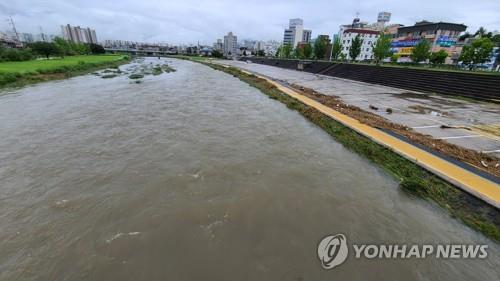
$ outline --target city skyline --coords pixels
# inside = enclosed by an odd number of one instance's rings
[[[242,39],[283,40],[283,29],[287,27],[289,18],[302,18],[307,24],[307,28],[313,30],[313,38],[320,34],[336,34],[340,25],[352,21],[358,11],[362,21],[375,22],[378,11],[387,11],[392,13],[391,23],[411,25],[420,20],[443,21],[467,24],[469,32],[473,32],[482,25],[489,30],[500,30],[500,4],[493,1],[477,1],[473,3],[462,0],[457,0],[452,4],[448,1],[428,1],[428,4],[422,3],[415,7],[383,0],[373,1],[357,1],[349,3],[334,3],[327,1],[318,1],[311,3],[292,1],[275,1],[271,3],[259,0],[252,2],[257,9],[245,2],[225,1],[205,1],[196,5],[190,0],[179,3],[167,3],[159,1],[147,1],[143,2],[123,1],[119,8],[111,3],[88,1],[73,1],[69,3],[58,0],[39,1],[35,0],[9,0],[7,4],[0,4],[0,17],[6,18],[12,15],[19,33],[38,33],[40,25],[46,33],[59,34],[61,25],[69,23],[84,26],[91,26],[100,33],[99,40],[114,39],[148,42],[164,42],[172,44],[202,44],[211,45],[217,38],[231,30]],[[11,30],[7,21],[1,21],[0,30]],[[33,23],[33,17],[40,21]]]

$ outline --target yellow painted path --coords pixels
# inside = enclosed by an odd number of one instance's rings
[[[474,195],[494,206],[500,209],[500,185],[467,170],[435,155],[377,129],[362,123],[357,120],[339,112],[299,93],[272,80],[262,76],[239,69],[248,74],[252,74],[266,80],[277,87],[281,91],[305,104],[314,108],[344,125],[369,138],[375,142],[386,147],[413,162],[457,186],[465,191]]]

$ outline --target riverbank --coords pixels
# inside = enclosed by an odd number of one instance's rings
[[[52,80],[63,79],[92,72],[104,68],[115,68],[130,61],[129,57],[120,55],[89,55],[87,56],[75,56],[45,60],[41,60],[18,62],[8,62],[0,63],[0,88],[17,87]]]
[[[450,184],[438,177],[392,151],[359,134],[313,108],[304,104],[282,92],[273,85],[265,80],[231,67],[227,68],[218,64],[204,63],[213,68],[228,73],[257,88],[270,97],[283,103],[289,108],[297,111],[324,130],[347,148],[367,158],[387,171],[400,181],[400,187],[407,192],[418,197],[435,202],[452,216],[459,219],[472,228],[495,240],[500,242],[500,213],[498,209]]]

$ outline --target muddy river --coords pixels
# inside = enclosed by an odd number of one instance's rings
[[[144,76],[137,84],[125,75],[105,79],[96,75],[88,75],[0,92],[0,280],[334,280],[499,280],[500,246],[450,217],[439,207],[411,196],[398,189],[398,182],[385,172],[337,143],[328,135],[298,114],[233,77],[196,63],[166,59],[175,72]],[[352,251],[344,263],[331,270],[322,269],[316,248],[323,236],[344,233],[349,244],[488,244],[488,257],[484,259],[356,259]],[[152,62],[158,63],[157,57],[120,68],[124,71]]]

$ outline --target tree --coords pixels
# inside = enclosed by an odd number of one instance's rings
[[[395,54],[392,54],[391,58],[390,59],[392,63],[397,63],[399,58],[399,55]]]
[[[477,64],[481,64],[489,60],[490,57],[493,50],[494,44],[490,39],[485,37],[485,38],[476,39],[468,47],[467,45],[463,47],[462,52],[459,58],[459,61],[462,61],[464,65],[469,65],[470,70]]]
[[[275,57],[281,57],[282,53],[282,46],[280,45],[277,49],[275,55]]]
[[[342,46],[343,47],[339,37],[337,37],[334,41],[332,46],[331,59],[334,60],[338,60],[340,54],[342,50]]]
[[[103,46],[94,43],[90,43],[89,45],[90,53],[95,54],[104,54],[106,52]]]
[[[478,36],[480,38],[484,37],[487,33],[486,29],[484,27],[480,27],[476,32],[474,35],[474,37]]]
[[[423,39],[424,40],[421,40],[414,46],[410,55],[410,59],[411,58],[413,62],[418,63],[422,61],[426,61],[430,56],[430,52],[431,46],[429,42],[427,40]]]
[[[79,43],[75,43],[73,49],[77,54],[82,55],[86,55],[91,53],[90,48],[87,44]]]
[[[468,38],[472,37],[472,35],[468,32],[466,32],[458,38],[460,39],[458,40],[463,41]]]
[[[311,44],[310,43],[306,43],[303,48],[303,53],[305,58],[307,59],[311,58],[313,52],[313,48]]]
[[[350,58],[353,62],[358,57],[361,52],[361,48],[363,41],[360,36],[359,33],[352,41],[351,48],[350,46],[349,53]]]
[[[281,48],[281,52],[280,53],[281,57],[286,58],[290,58],[291,54],[293,48],[291,44],[283,44]]]
[[[35,42],[30,45],[30,46],[33,51],[34,52],[42,56],[45,56],[48,60],[51,55],[54,55],[59,53],[59,49],[55,46],[55,44],[47,42]]]
[[[324,59],[327,48],[328,43],[326,38],[323,36],[318,36],[314,44],[314,55],[316,59]]]
[[[443,64],[448,56],[448,54],[445,50],[441,50],[437,52],[433,52],[430,57],[430,62],[433,64]]]
[[[392,40],[390,35],[385,35],[381,33],[379,37],[373,47],[373,53],[376,64],[379,64],[379,62],[386,58],[391,56],[392,55],[391,48],[391,44]]]
[[[66,40],[62,38],[58,37],[56,37],[53,42],[53,43],[58,50],[59,55],[61,55],[64,59],[64,56],[73,54],[72,53],[72,51],[70,43]]]
[[[262,57],[266,56],[265,51],[263,50],[258,50],[257,52],[257,56]]]
[[[305,58],[304,52],[302,47],[296,46],[298,47],[294,49],[294,55],[296,58],[303,59]]]
[[[214,49],[211,53],[212,56],[216,58],[222,58],[223,56],[223,54],[220,50]]]
[[[497,45],[498,46],[500,46],[500,34],[495,34],[497,35],[492,36],[491,41]]]

